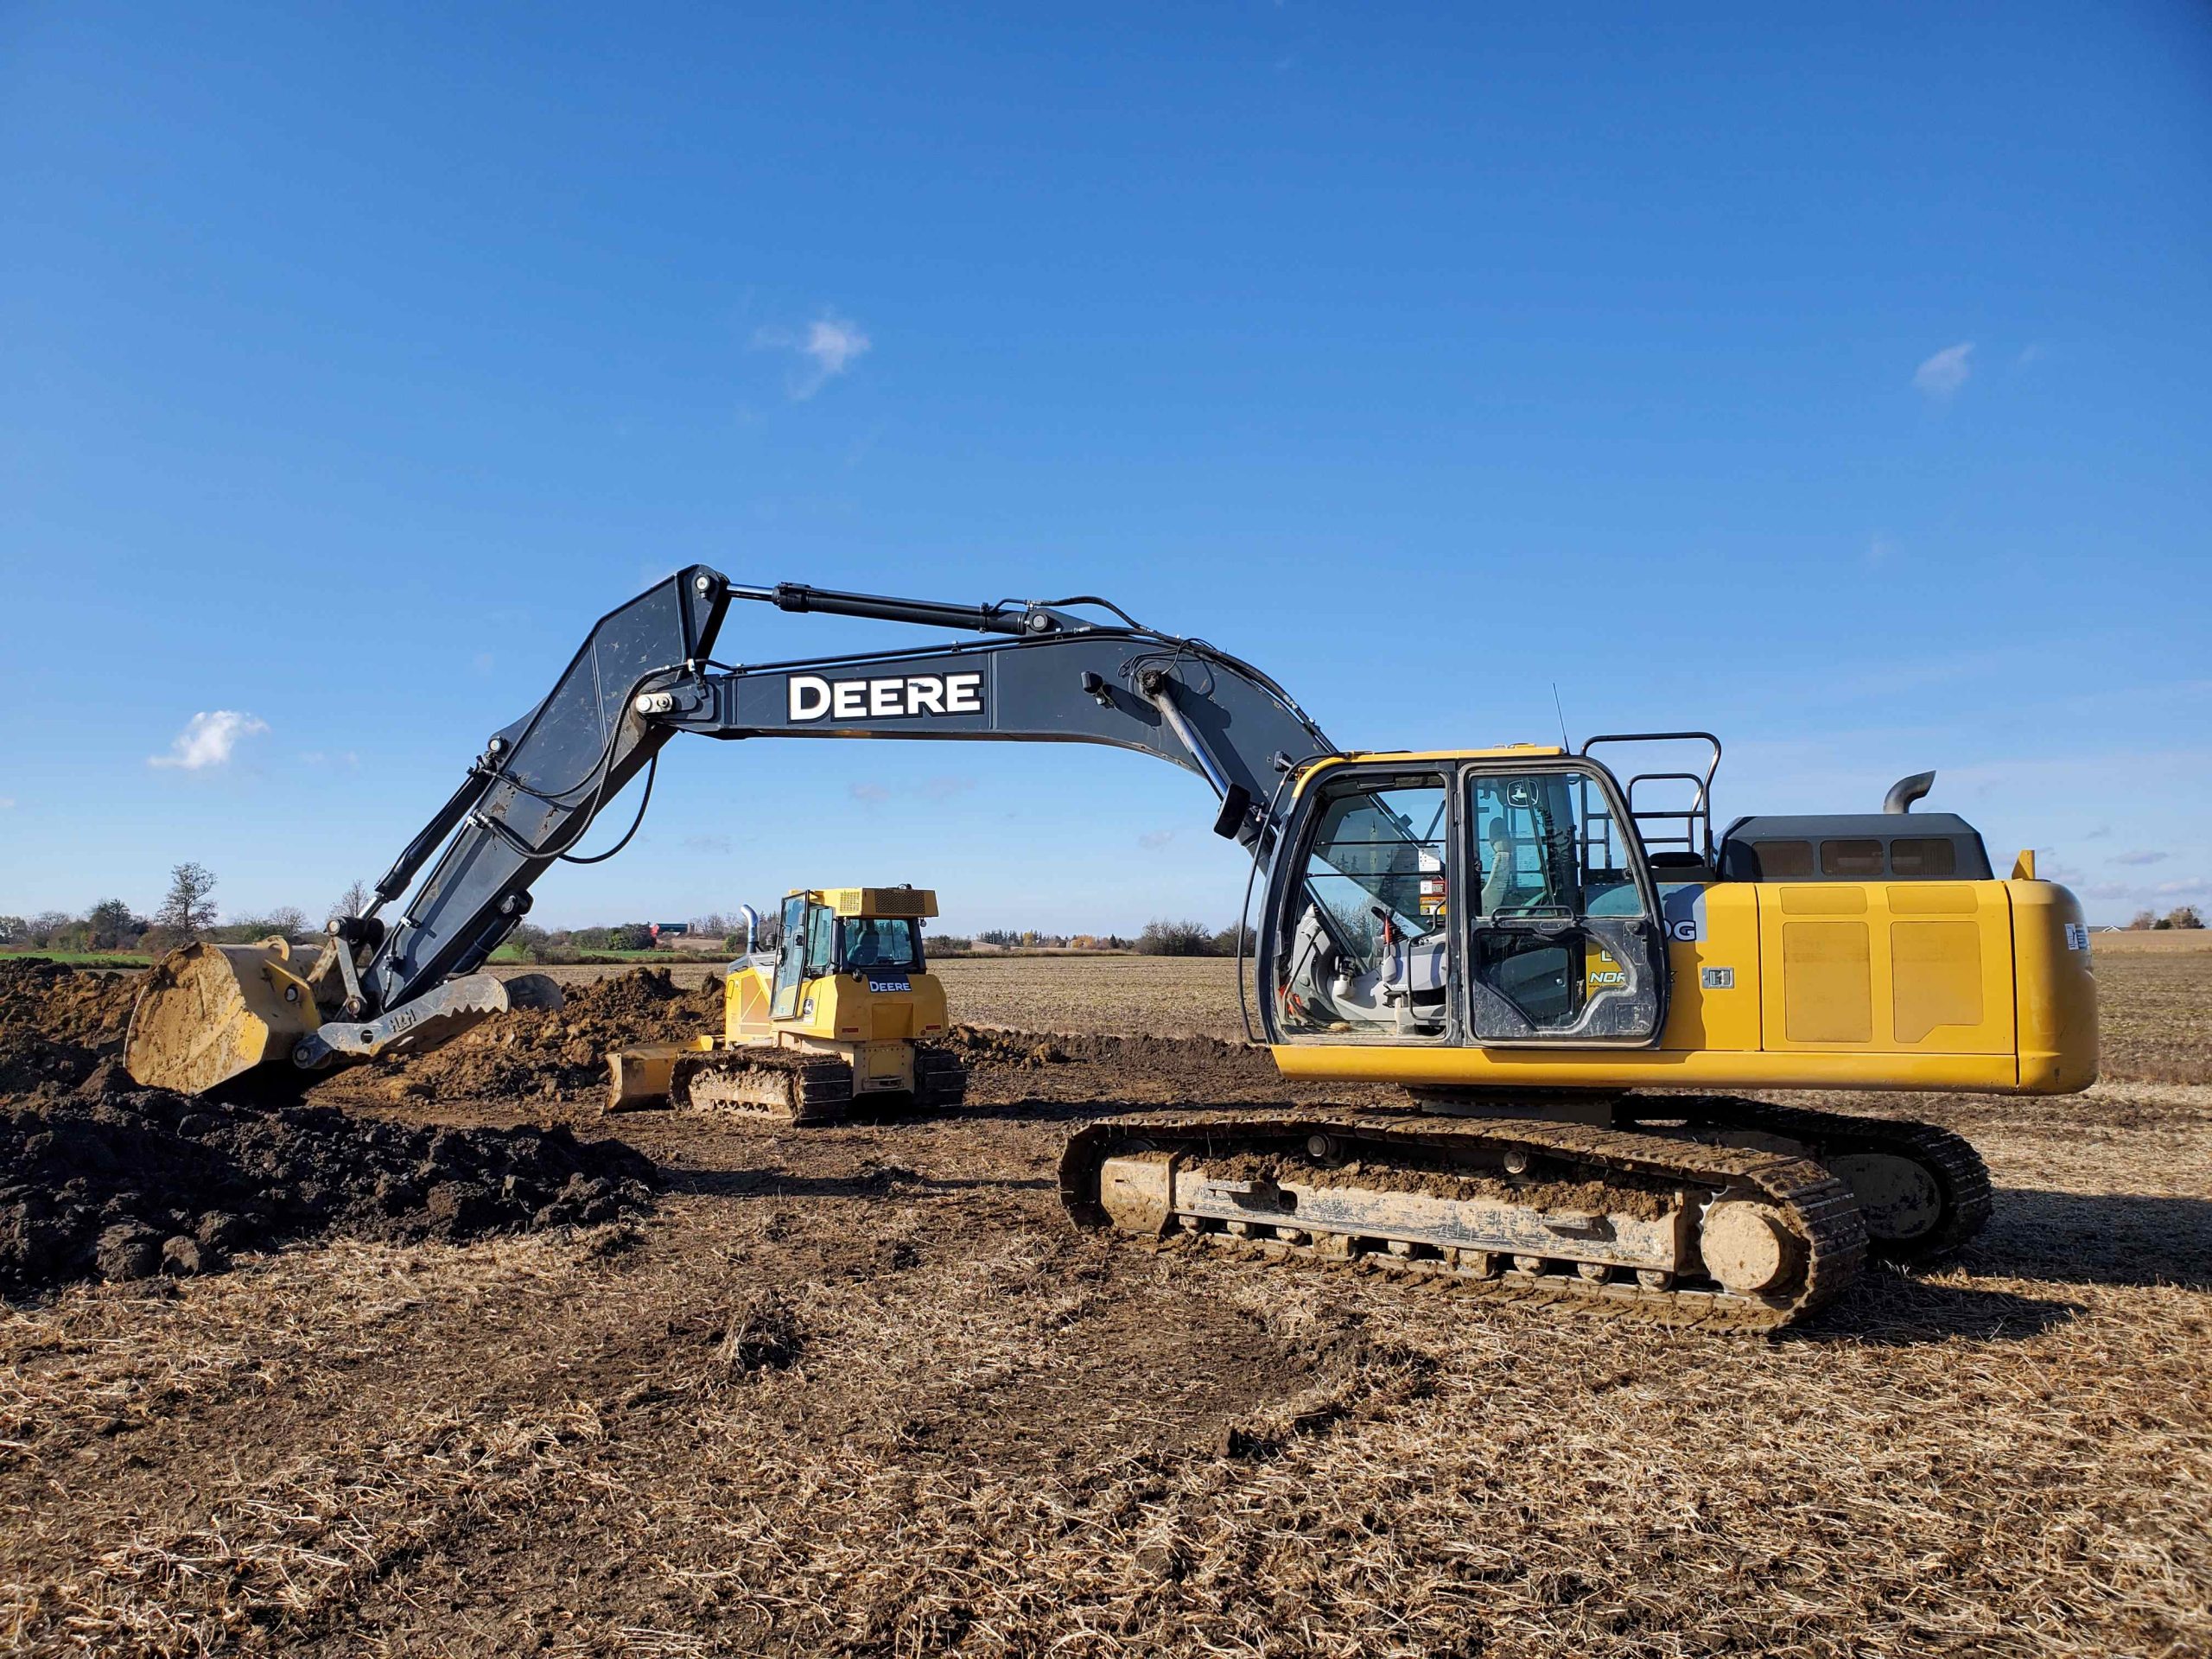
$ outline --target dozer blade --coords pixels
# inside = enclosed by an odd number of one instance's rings
[[[609,1090],[603,1109],[607,1114],[671,1107],[674,1071],[678,1062],[713,1050],[712,1039],[702,1038],[687,1044],[646,1045],[611,1052],[607,1056],[610,1077]]]
[[[168,952],[153,969],[133,1012],[125,1042],[124,1065],[130,1077],[142,1085],[188,1094],[204,1093],[259,1067],[285,1061],[298,1041],[316,1029],[321,1020],[301,963],[295,963],[289,946],[276,941],[249,945],[190,944]]]
[[[1867,1234],[1850,1190],[1809,1159],[1529,1118],[1464,1122],[1419,1116],[1330,1118],[1286,1111],[1205,1117],[1140,1114],[1090,1126],[1071,1138],[1061,1161],[1060,1196],[1074,1222],[1175,1248],[1218,1249],[1450,1282],[1473,1293],[1614,1312],[1717,1330],[1766,1332],[1797,1323],[1831,1301],[1856,1278],[1867,1252]]]

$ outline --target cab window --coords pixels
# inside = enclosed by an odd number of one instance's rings
[[[810,907],[807,918],[805,957],[805,972],[809,978],[828,974],[834,970],[837,917],[826,905]]]
[[[918,969],[921,965],[917,925],[909,918],[850,918],[842,919],[842,965],[849,969]]]
[[[1295,877],[1287,887],[1286,945],[1278,959],[1277,1006],[1286,1028],[1413,1038],[1441,1036],[1446,1021],[1449,798],[1443,778],[1431,774],[1348,779],[1326,785]]]
[[[1646,913],[1643,893],[1631,871],[1618,866],[1610,837],[1601,832],[1606,810],[1601,800],[1593,806],[1592,781],[1583,775],[1562,772],[1520,774],[1475,774],[1471,782],[1469,809],[1474,839],[1473,914],[1481,918],[1560,919],[1587,916],[1632,918]]]

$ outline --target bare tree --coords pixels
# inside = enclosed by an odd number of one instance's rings
[[[356,879],[345,891],[330,908],[326,919],[360,917],[371,905],[371,894],[364,884]]]
[[[217,884],[215,875],[195,862],[186,862],[173,868],[170,888],[153,920],[153,930],[169,945],[194,941],[216,925],[218,912],[209,895]]]

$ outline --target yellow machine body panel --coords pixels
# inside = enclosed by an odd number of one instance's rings
[[[2095,995],[2086,927],[2073,894],[2049,881],[2019,880],[1914,882],[1716,882],[1702,886],[1695,937],[1669,941],[1669,1008],[1658,1045],[1647,1048],[1307,1041],[1274,1044],[1271,1052],[1285,1077],[1440,1087],[1855,1089],[2040,1094],[2076,1092],[2094,1081],[2097,1059]],[[1592,976],[1606,969],[1594,949],[1585,963]]]
[[[771,1013],[773,992],[772,969],[748,963],[734,967],[725,977],[725,1041],[734,1044],[766,1040],[774,1027]]]
[[[796,1016],[776,1021],[768,1021],[766,976],[749,968],[730,975],[726,999],[730,1040],[758,1040],[771,1029],[780,1036],[824,1042],[910,1042],[942,1037],[946,1025],[946,1000],[941,982],[931,973],[900,970],[897,976],[905,989],[875,989],[867,979],[852,974],[818,976],[800,982]],[[741,1000],[749,1007],[756,998],[761,1012],[755,1024],[742,1023],[739,1011]]]
[[[934,918],[939,914],[933,890],[903,887],[856,887],[794,890],[786,898],[804,897],[831,910],[838,918]]]

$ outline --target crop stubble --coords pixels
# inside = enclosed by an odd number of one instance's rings
[[[1255,1061],[1211,1043],[978,1040],[970,1105],[945,1121],[776,1132],[639,1116],[618,1126],[668,1172],[658,1214],[640,1224],[461,1245],[334,1241],[178,1285],[78,1288],[6,1316],[0,1402],[0,1562],[17,1644],[36,1650],[704,1654],[725,1652],[1633,1654],[2185,1653],[2212,1646],[2212,1427],[2203,1381],[2212,1353],[2212,1085],[2207,998],[2183,957],[2101,962],[2115,1082],[2060,1103],[1867,1096],[1857,1104],[1943,1121],[1974,1136],[2001,1187],[1993,1225],[1956,1268],[1919,1281],[1883,1272],[1802,1337],[1760,1344],[1547,1317],[1341,1274],[1156,1255],[1070,1235],[1050,1186],[1052,1154],[1069,1126],[1116,1105],[1365,1096],[1287,1090]],[[958,1013],[1030,1031],[1234,1034],[1228,964],[1046,959],[946,963]],[[404,1076],[326,1084],[324,1103],[425,1122],[567,1122],[596,1134],[594,1087],[475,1102]]]

